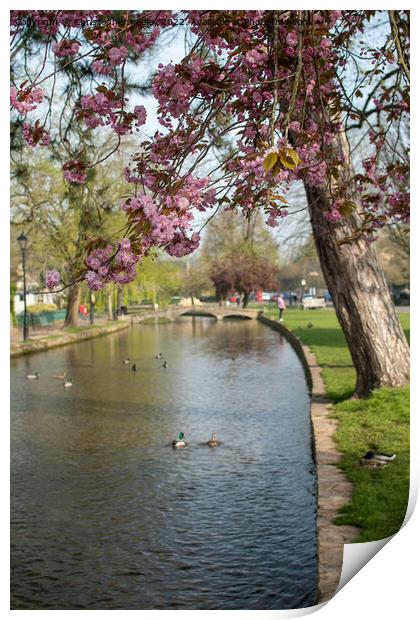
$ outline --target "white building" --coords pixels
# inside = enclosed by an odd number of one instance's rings
[[[26,297],[26,302],[27,306],[33,305],[38,303],[53,304],[55,303],[56,295],[53,293],[41,293],[39,294],[31,292],[27,292]],[[24,298],[23,291],[22,291],[15,294],[14,299],[14,304],[15,314],[18,315],[24,312]]]

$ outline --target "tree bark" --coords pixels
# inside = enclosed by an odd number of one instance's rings
[[[409,382],[409,348],[403,331],[382,269],[379,264],[373,244],[361,239],[349,244],[340,245],[340,241],[352,234],[360,224],[360,219],[356,212],[336,224],[330,223],[324,215],[332,200],[327,189],[305,185],[314,239],[325,280],[332,297],[338,319],[346,338],[357,374],[355,393],[359,396],[365,396],[375,388],[403,386]],[[341,148],[350,170],[350,165],[346,143],[342,141]]]
[[[123,304],[123,291],[121,286],[119,284],[117,287],[117,305],[116,314],[117,316],[121,316],[121,308]]]
[[[249,300],[249,293],[245,292],[243,294],[243,298],[242,307],[245,308],[247,307]]]
[[[113,308],[113,290],[111,286],[108,286],[106,293],[107,311],[107,316],[108,320],[112,321],[114,317]]]
[[[67,304],[66,319],[65,317],[64,326],[67,327],[78,327],[78,311],[79,307],[80,287],[80,282],[75,282],[69,289],[69,294]]]

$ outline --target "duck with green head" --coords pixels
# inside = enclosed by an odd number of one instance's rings
[[[172,446],[174,448],[179,448],[184,447],[188,445],[186,441],[185,442],[185,437],[183,432],[180,432],[178,436],[178,439],[174,440],[173,439]]]

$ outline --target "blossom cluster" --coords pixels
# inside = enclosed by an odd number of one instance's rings
[[[83,120],[89,128],[93,129],[99,126],[109,126],[119,135],[124,135],[133,131],[134,127],[137,131],[146,121],[147,114],[144,105],[137,105],[132,112],[125,111],[124,107],[126,100],[110,89],[103,86],[97,88],[97,95],[86,95],[81,97],[78,118]]]
[[[54,54],[58,57],[62,58],[63,57],[67,57],[76,55],[79,51],[80,47],[80,43],[78,41],[69,39],[63,39],[59,42],[53,42],[51,46]]]
[[[11,87],[10,94],[10,103],[20,114],[25,115],[29,112],[35,110],[39,103],[43,102],[43,91],[40,87],[32,86],[26,87],[22,86],[19,90],[15,87]]]
[[[130,282],[135,278],[136,272],[136,266],[140,256],[134,252],[130,240],[124,237],[119,243],[116,248],[111,244],[101,243],[100,247],[95,247],[88,255],[86,259],[87,270],[85,274],[85,280],[88,286],[92,290],[101,290],[108,283],[112,282],[120,284],[126,284]]]
[[[60,277],[60,273],[56,270],[51,270],[46,272],[44,280],[45,282],[46,287],[51,290],[55,288],[59,285],[61,279]]]
[[[50,134],[45,128],[41,126],[38,119],[33,126],[26,123],[23,124],[22,130],[23,136],[27,144],[33,147],[38,145],[47,146],[50,144],[51,140]]]
[[[87,173],[86,166],[83,161],[77,160],[68,160],[63,166],[63,175],[65,180],[70,183],[81,184],[85,184],[87,177]]]

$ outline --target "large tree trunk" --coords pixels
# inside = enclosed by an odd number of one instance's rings
[[[65,317],[64,326],[67,327],[78,327],[78,314],[80,291],[80,282],[75,282],[69,289],[69,294],[67,304],[66,319]]]
[[[350,235],[360,223],[359,217],[355,212],[337,224],[330,223],[324,215],[331,201],[327,188],[317,188],[305,185],[314,238],[325,280],[333,300],[337,316],[346,338],[357,374],[356,395],[363,396],[369,393],[373,388],[403,386],[409,382],[409,348],[394,306],[383,271],[379,264],[373,244],[361,239],[349,244],[338,243]],[[344,142],[340,145],[349,165],[347,146]]]

